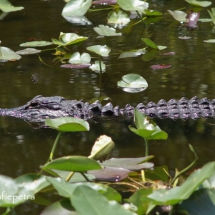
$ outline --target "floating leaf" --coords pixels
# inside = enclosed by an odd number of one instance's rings
[[[190,39],[193,37],[187,36],[180,36],[177,38],[185,40]]]
[[[100,73],[100,66],[99,61],[94,61],[96,62],[89,67],[89,68],[97,73]],[[106,66],[103,62],[102,60],[101,63],[102,73],[104,73],[106,69]]]
[[[81,56],[79,52],[76,52],[72,54],[68,62],[72,64],[89,64],[91,60],[91,56],[87,53],[82,53]]]
[[[138,0],[117,0],[117,2],[122,9],[128,11],[137,11],[142,13],[143,12],[148,8],[149,4],[146,2]]]
[[[106,135],[101,135],[96,141],[93,146],[89,158],[92,158],[96,160],[101,160],[107,157],[113,149],[115,145],[112,139]]]
[[[15,61],[20,59],[21,57],[21,56],[17,54],[13,51],[10,49],[6,47],[1,47],[0,45],[0,61],[4,61],[4,62],[9,60],[10,61]]]
[[[130,22],[130,18],[128,17],[127,13],[123,12],[122,10],[118,10],[116,13],[116,11],[112,11],[108,14],[108,18],[107,19],[109,24],[113,24],[113,25],[115,28],[118,27],[120,28],[124,26]]]
[[[119,87],[126,88],[147,88],[148,86],[148,84],[146,80],[141,76],[137,74],[132,73],[130,74],[124,75],[122,78],[122,80],[117,82],[117,84]]]
[[[103,166],[108,167],[114,167],[123,168],[129,170],[138,170],[151,168],[155,165],[153,163],[147,162],[146,161],[154,157],[152,156],[145,156],[147,157],[131,158],[112,158],[101,163],[99,163]]]
[[[95,46],[91,46],[87,47],[87,50],[102,56],[105,57],[107,57],[109,54],[111,50],[108,46],[104,45],[105,46],[99,45],[93,45]]]
[[[166,49],[167,47],[168,46],[163,46],[159,45],[156,47],[160,50]]]
[[[46,119],[45,123],[47,127],[48,126],[49,126],[59,131],[68,132],[86,131],[89,131],[89,124],[85,120],[77,118],[69,117],[61,117],[63,118],[50,119]]]
[[[42,51],[37,49],[31,48],[27,48],[19,51],[16,51],[16,53],[22,55],[26,55],[37,54],[41,52]]]
[[[157,64],[159,65],[154,65],[150,66],[153,70],[157,70],[171,68],[172,66],[173,65],[165,64]]]
[[[99,164],[99,163],[92,159],[82,156],[65,156],[67,157],[62,157],[54,160],[45,164],[45,165],[41,168],[45,170],[50,169],[62,170],[69,171],[84,172],[90,170],[102,169],[101,168],[101,167]]]
[[[92,0],[70,0],[64,7],[62,13],[63,16],[74,16],[72,17],[77,16],[83,16],[87,11],[90,7],[92,3]]]
[[[211,5],[213,3],[210,1],[204,1],[190,0],[184,0],[187,2],[192,5],[202,7],[207,7]]]
[[[211,39],[207,40],[204,40],[204,42],[209,43],[215,43],[215,39]]]
[[[187,17],[186,19],[187,15],[185,12],[177,10],[173,11],[169,10],[167,10],[170,14],[171,15],[172,15],[174,19],[180,22],[187,22]]]
[[[78,34],[72,33],[65,33],[61,32],[59,38],[59,40],[53,38],[52,41],[55,44],[61,46],[66,46],[76,44],[81,42],[89,38],[87,37],[79,36]]]
[[[54,44],[52,42],[44,41],[33,41],[31,42],[26,42],[19,45],[22,47],[41,47],[48,46]]]
[[[116,33],[116,29],[112,28],[108,27],[110,26],[98,25],[100,26],[96,27],[93,28],[95,32],[96,31],[99,35],[104,36],[120,36],[123,34],[119,33]]]
[[[132,57],[136,57],[140,55],[145,54],[146,50],[145,52],[145,49],[137,49],[139,50],[135,50],[124,52],[118,57],[121,58],[125,58]]]
[[[68,22],[79,25],[92,25],[92,22],[88,20],[85,16],[64,16],[63,14],[63,16]]]
[[[9,1],[5,0],[0,0],[0,10],[4,12],[11,12],[18,11],[23,9],[25,8],[21,6],[17,7],[13,6]]]

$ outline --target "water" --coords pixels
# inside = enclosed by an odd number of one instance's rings
[[[16,6],[21,5],[25,7],[23,11],[11,13],[0,21],[0,38],[2,45],[10,48],[15,51],[20,50],[19,44],[35,39],[48,41],[52,38],[58,38],[60,32],[68,33],[73,32],[90,38],[77,48],[69,47],[73,51],[85,52],[87,46],[98,44],[102,45],[106,44],[112,48],[111,56],[105,59],[107,69],[102,78],[101,94],[111,97],[113,104],[123,106],[128,103],[135,105],[141,102],[158,101],[162,98],[166,100],[173,98],[179,99],[184,96],[190,98],[194,96],[214,98],[215,79],[214,66],[215,49],[213,44],[204,43],[203,40],[214,38],[214,32],[210,23],[198,23],[198,29],[189,30],[175,21],[166,13],[167,9],[175,9],[187,6],[185,2],[165,1],[150,1],[150,7],[164,13],[163,17],[159,18],[157,22],[145,26],[135,25],[130,34],[123,33],[123,37],[112,37],[98,38],[92,27],[102,24],[106,24],[106,19],[108,12],[96,12],[88,13],[87,18],[94,24],[90,26],[77,26],[66,21],[60,14],[65,2],[56,0],[48,1],[30,1],[20,0],[11,2]],[[70,99],[83,99],[87,101],[99,95],[99,76],[88,69],[81,70],[60,68],[60,64],[53,64],[54,55],[50,51],[40,55],[44,62],[48,64],[53,68],[48,67],[41,62],[36,55],[22,57],[20,61],[14,62],[0,63],[0,103],[2,108],[16,107],[24,104],[36,95],[51,96],[58,95]],[[22,120],[6,117],[0,117],[0,174],[15,177],[26,173],[39,171],[39,166],[46,162],[57,133],[55,130],[33,127]],[[215,149],[214,138],[215,134],[214,119],[200,119],[195,121],[191,120],[184,121],[180,120],[156,120],[159,126],[169,134],[168,141],[150,141],[149,152],[155,156],[153,162],[157,165],[167,165],[172,171],[176,168],[181,169],[191,163],[194,157],[187,144],[192,144],[200,158],[195,167],[199,167],[208,162],[214,160],[214,153]],[[90,121],[91,131],[82,133],[63,134],[56,153],[55,157],[78,154],[83,155],[89,155],[92,146],[97,137],[103,134],[110,135],[116,143],[116,147],[112,154],[113,157],[136,157],[144,155],[144,149],[143,140],[129,131],[128,125],[132,124],[132,119],[106,120]],[[152,61],[143,61],[141,56],[136,58],[118,59],[120,52],[132,49],[144,48],[144,43],[139,39],[144,37],[149,38],[159,45],[167,46],[166,52],[176,52],[173,56],[157,55]],[[122,76],[130,73],[138,73],[146,79],[149,85],[148,90],[135,94],[127,93],[118,88],[116,84]],[[153,70],[149,67],[155,64],[172,64],[172,68],[164,70]],[[207,10],[203,10],[200,18],[208,18]],[[191,36],[189,40],[178,39],[181,36]]]

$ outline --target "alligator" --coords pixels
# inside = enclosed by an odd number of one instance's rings
[[[81,118],[85,120],[99,116],[120,116],[124,115],[128,116],[132,116],[135,108],[146,115],[153,118],[159,118],[161,119],[170,118],[174,120],[179,119],[185,120],[189,118],[195,119],[202,118],[215,117],[215,99],[210,100],[207,98],[198,99],[196,96],[189,100],[183,97],[180,100],[172,99],[167,102],[165,100],[161,99],[158,103],[150,102],[146,105],[140,103],[135,107],[128,104],[123,108],[118,107],[120,106],[113,107],[112,103],[108,103],[102,107],[101,102],[97,101],[91,104],[82,100],[79,101],[75,100],[67,100],[61,96],[44,97],[40,95],[35,97],[24,105],[19,107],[7,109],[0,109],[0,116],[12,116],[18,118],[24,119],[26,121],[36,123],[44,122],[48,118],[54,118],[71,116],[72,117]]]

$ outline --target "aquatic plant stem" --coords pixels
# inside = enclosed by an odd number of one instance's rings
[[[101,95],[101,91],[102,77],[102,68],[101,61],[101,57],[99,54],[99,66],[100,70],[99,81],[99,98]]]
[[[148,156],[148,141],[145,137],[144,139],[145,143],[145,156]]]
[[[54,143],[49,157],[49,161],[52,161],[56,147],[59,140],[62,132],[60,130],[56,138]]]

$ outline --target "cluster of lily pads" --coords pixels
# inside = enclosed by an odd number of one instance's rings
[[[69,214],[94,215],[107,214],[128,215],[157,213],[157,209],[161,209],[161,205],[168,205],[170,215],[175,211],[184,211],[188,214],[193,214],[197,207],[200,214],[215,214],[214,204],[215,200],[214,186],[215,182],[215,162],[211,162],[191,174],[181,186],[178,178],[196,162],[197,156],[191,145],[190,149],[195,157],[193,162],[186,168],[180,171],[176,170],[174,176],[170,176],[166,166],[154,167],[153,163],[147,161],[154,156],[149,156],[149,150],[148,141],[160,139],[165,140],[168,135],[155,124],[141,113],[135,110],[134,115],[134,123],[136,128],[129,126],[130,130],[144,139],[145,147],[145,157],[135,158],[113,158],[100,162],[108,157],[114,147],[114,143],[111,138],[105,135],[99,137],[95,143],[89,156],[74,155],[53,159],[60,138],[63,132],[70,132],[89,131],[90,128],[88,122],[78,119],[71,118],[47,119],[46,125],[55,129],[59,132],[54,143],[47,162],[42,166],[40,172],[23,175],[15,179],[0,175],[0,190],[14,196],[30,195],[33,202],[47,206],[41,214],[46,215],[53,214],[53,210],[58,214]],[[130,25],[134,25],[143,22],[150,16],[161,16],[160,12],[148,9],[149,3],[138,0],[100,0],[96,1],[88,0],[70,0],[63,9],[62,15],[68,22],[89,25],[93,23],[84,16],[88,11],[104,10],[102,9],[89,9],[93,5],[101,4],[110,5],[110,11],[107,22],[111,27],[102,24],[93,29],[101,36],[121,36],[122,32],[116,32],[116,28],[120,29],[130,24],[133,17],[138,18],[137,22]],[[98,59],[92,65],[90,53],[70,53],[68,46],[75,45],[83,42],[89,38],[73,33],[60,33],[59,39],[52,39],[52,41],[36,41],[23,43],[19,46],[27,48],[16,52],[6,47],[0,46],[0,62],[19,60],[21,55],[36,54],[49,50],[43,50],[32,48],[50,45],[58,46],[50,50],[56,50],[54,63],[61,62],[63,68],[89,68],[101,75],[106,71],[106,66],[102,59],[108,57],[111,50],[110,47],[98,45],[87,47],[86,50],[96,55]],[[168,11],[176,20],[193,28],[199,20],[199,9],[210,6],[211,2],[206,1],[186,0],[190,4],[199,7],[188,14],[181,11]],[[146,47],[136,50],[129,50],[119,54],[119,58],[134,57],[142,55],[148,60],[167,47],[157,45],[148,38],[141,38]],[[145,89],[148,85],[144,78],[136,74],[127,74],[116,84],[128,92],[139,92]],[[7,208],[5,214],[14,213],[16,206],[27,201],[23,198],[0,198],[0,207]],[[7,13],[23,9],[23,7],[14,7],[6,0],[0,0],[0,8],[3,12],[0,16],[0,20],[3,20]],[[42,196],[43,193],[57,192],[60,197],[59,201],[52,203]],[[213,7],[209,13],[211,20],[215,25],[215,10]],[[153,65],[152,69],[170,68],[172,65]],[[129,198],[124,198],[121,193],[122,188],[130,192]],[[196,205],[196,201],[205,203],[203,208]],[[171,55],[175,53],[165,53]]]

